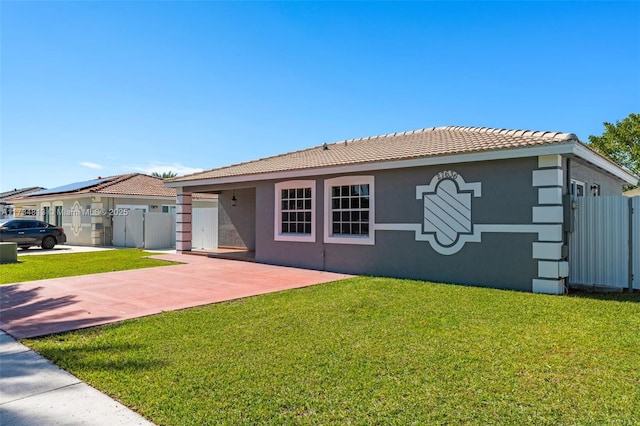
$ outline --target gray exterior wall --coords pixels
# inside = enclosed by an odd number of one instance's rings
[[[233,191],[223,191],[219,194],[218,223],[218,247],[244,248],[251,250],[256,250],[256,188],[246,188]],[[232,206],[232,199],[234,192],[237,199],[237,206]],[[261,205],[260,211],[261,213],[263,208]]]
[[[577,158],[572,158],[570,161],[570,177],[577,180],[585,183],[585,191],[587,196],[591,196],[591,192],[590,188],[592,184],[596,184],[600,186],[600,196],[617,196],[622,195],[623,183],[608,174],[601,171],[582,160]],[[563,163],[563,167],[566,177],[566,160]]]
[[[316,180],[316,243],[274,241],[275,181],[261,182],[256,186],[256,260],[260,262],[358,274],[398,277],[532,291],[532,278],[537,276],[537,261],[532,258],[532,244],[537,238],[535,234],[482,234],[482,243],[468,243],[455,255],[440,255],[425,241],[416,241],[414,232],[376,230],[376,245],[323,244],[324,227],[324,180],[335,176],[319,176],[311,179]],[[482,196],[473,200],[473,224],[532,224],[532,207],[537,204],[538,192],[532,185],[532,171],[537,168],[537,158],[531,158],[379,171],[356,175],[375,175],[375,223],[423,223],[423,200],[416,199],[416,186],[428,184],[438,172],[450,169],[460,173],[466,182],[482,182]]]

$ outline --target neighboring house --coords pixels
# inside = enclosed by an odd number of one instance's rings
[[[0,193],[0,219],[9,218],[13,218],[13,209],[11,205],[5,200],[8,198],[20,195],[24,195],[30,193],[38,191],[45,189],[41,187],[30,187],[26,188],[16,189]]]
[[[609,195],[621,195],[623,186],[636,184],[637,178],[582,143],[574,134],[568,133],[465,127],[439,127],[338,142],[167,180],[168,187],[177,189],[177,250],[183,252],[191,251],[192,229],[190,219],[191,192],[219,193],[219,246],[243,247],[255,252],[255,260],[260,262],[358,274],[399,277],[557,294],[563,292],[567,273],[567,240],[571,225],[571,197]]]
[[[625,196],[630,197],[640,196],[640,188],[634,188],[636,189],[629,190],[625,192],[624,193]]]
[[[97,246],[108,246],[114,244],[114,236],[120,223],[125,226],[124,222],[117,221],[119,216],[126,216],[132,210],[154,213],[175,213],[176,190],[165,187],[163,179],[139,173],[131,173],[74,183],[59,187],[11,197],[7,200],[13,205],[16,217],[33,217],[63,227],[67,236],[67,244]],[[217,209],[217,196],[209,194],[198,194],[194,197],[194,207],[205,207]],[[175,241],[173,234],[170,241]]]

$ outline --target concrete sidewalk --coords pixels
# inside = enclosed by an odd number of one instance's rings
[[[59,425],[72,426],[81,426],[154,425],[136,413],[51,363],[4,333],[0,331],[0,425],[13,426],[55,426]]]

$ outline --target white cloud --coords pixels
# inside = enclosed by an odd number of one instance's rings
[[[79,164],[85,167],[87,167],[93,169],[101,169],[104,167],[101,165],[96,163],[90,162],[80,162]]]
[[[148,174],[151,174],[155,172],[161,174],[165,172],[171,172],[175,173],[179,176],[195,173],[203,171],[203,168],[196,168],[185,166],[181,164],[177,163],[169,164],[163,164],[153,163],[146,166],[140,166],[132,167],[132,169]]]

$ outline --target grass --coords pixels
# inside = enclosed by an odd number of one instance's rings
[[[144,415],[158,425],[259,424],[432,424],[633,425],[640,420],[640,298],[635,295],[564,297],[539,295],[402,280],[362,277],[327,284],[163,314],[24,342],[57,364]]]
[[[135,249],[119,249],[102,251],[81,253],[42,255],[19,256],[19,263],[7,264],[0,264],[0,284],[8,284],[35,280],[83,275],[97,273],[144,268],[174,264],[177,262],[172,262],[147,258],[151,253]]]

